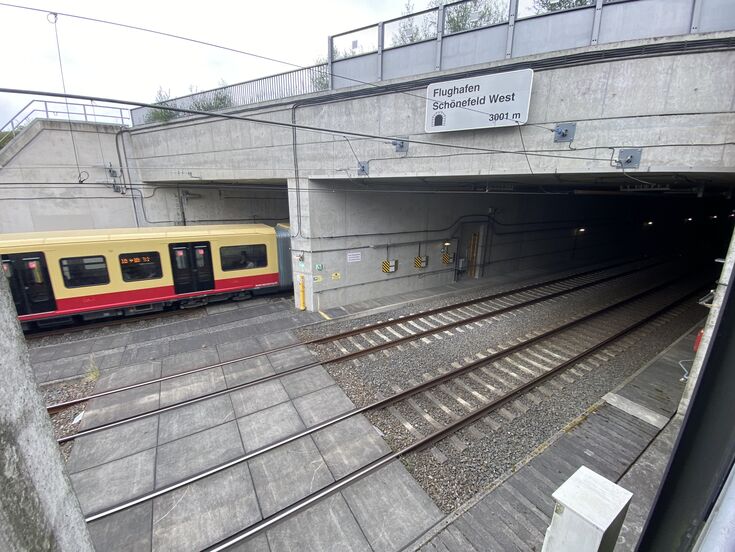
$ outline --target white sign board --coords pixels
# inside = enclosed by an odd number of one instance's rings
[[[529,107],[533,76],[532,68],[510,72],[456,80],[432,84],[427,87],[425,130],[430,133],[524,125],[528,118]]]
[[[347,252],[347,261],[348,263],[357,262],[361,262],[362,258],[361,252],[359,251],[349,251],[351,252]]]

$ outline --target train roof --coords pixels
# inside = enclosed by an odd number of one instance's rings
[[[88,243],[110,241],[147,240],[154,239],[173,239],[178,240],[192,238],[235,236],[245,234],[274,235],[275,228],[264,224],[231,224],[229,225],[212,225],[129,228],[75,230],[16,233],[0,234],[0,247],[78,243]]]

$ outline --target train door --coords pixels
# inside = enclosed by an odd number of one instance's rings
[[[169,244],[169,248],[175,289],[175,293],[180,294],[214,289],[214,280],[210,242],[191,242],[189,243],[181,243]]]
[[[45,257],[42,252],[29,253],[2,255],[2,261],[3,271],[9,282],[14,302],[19,315],[56,311],[56,304],[48,273]]]

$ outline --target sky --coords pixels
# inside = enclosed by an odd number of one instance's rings
[[[314,64],[317,59],[326,57],[328,36],[401,15],[405,3],[401,0],[302,0],[255,1],[124,0],[16,0],[16,4],[52,11],[64,12],[160,30],[260,54],[305,66]],[[217,87],[221,81],[231,84],[294,69],[288,66],[160,36],[59,16],[57,25],[66,92],[147,102],[153,101],[160,86],[174,97],[189,94],[191,86],[202,90]],[[62,85],[53,24],[47,20],[47,14],[0,6],[0,35],[2,42],[0,61],[0,87],[62,92]],[[0,128],[33,98],[28,96],[0,94]],[[425,8],[428,0],[413,0],[414,11]]]

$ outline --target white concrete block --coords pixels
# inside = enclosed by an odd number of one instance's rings
[[[556,504],[551,524],[547,530],[542,552],[567,552],[571,550],[578,552],[612,552],[633,494],[586,467],[582,466],[552,494]]]

